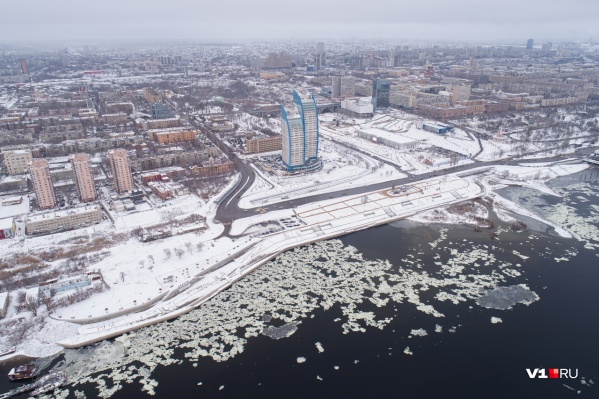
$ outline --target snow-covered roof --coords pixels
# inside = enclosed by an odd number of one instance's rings
[[[0,219],[0,230],[11,229],[13,226],[13,218],[11,217],[8,218]]]
[[[37,214],[29,216],[27,219],[30,222],[34,222],[46,219],[56,218],[69,216],[78,213],[84,213],[96,211],[101,208],[98,204],[89,206],[68,209],[66,210],[56,211],[48,213]]]
[[[376,136],[387,140],[392,141],[397,143],[406,144],[417,142],[418,141],[401,135],[396,133],[388,132],[388,131],[376,128],[367,128],[359,130],[364,133]]]
[[[29,199],[27,196],[23,196],[23,200],[21,203],[12,205],[2,205],[2,202],[7,198],[3,198],[0,202],[0,218],[5,218],[14,217],[25,214],[29,212]]]

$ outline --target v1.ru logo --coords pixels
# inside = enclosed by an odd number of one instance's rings
[[[578,377],[578,369],[574,369],[574,374],[572,369],[565,369],[551,368],[546,370],[537,368],[533,370],[531,369],[526,369],[528,374],[529,378],[544,378],[542,379],[551,378],[551,379],[566,378],[572,379]]]

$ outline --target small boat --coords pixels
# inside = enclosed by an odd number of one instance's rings
[[[11,354],[15,352],[16,352],[16,347],[12,347],[10,348],[0,352],[0,357],[2,357],[6,355]]]
[[[8,375],[9,380],[14,381],[28,379],[33,378],[35,373],[38,369],[36,364],[32,363],[28,363],[30,364],[21,365],[11,369]]]

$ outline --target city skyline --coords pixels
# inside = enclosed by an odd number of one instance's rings
[[[145,2],[136,0],[124,3],[109,1],[97,6],[87,8],[72,0],[60,0],[52,3],[41,2],[27,12],[27,18],[5,20],[0,26],[1,43],[63,40],[68,41],[125,41],[180,40],[223,41],[265,40],[295,38],[304,39],[378,38],[382,39],[431,40],[436,39],[473,42],[490,41],[523,41],[534,36],[537,43],[544,41],[587,41],[593,37],[598,37],[599,6],[591,1],[577,2],[576,7],[564,7],[561,3],[519,2],[511,0],[497,4],[483,4],[469,0],[435,5],[399,4],[379,1],[369,4],[370,15],[365,19],[363,6],[359,4],[346,4],[341,9],[337,3],[319,3],[309,0],[302,7],[287,15],[284,23],[280,23],[277,17],[280,7],[270,0],[264,0],[247,5],[224,2],[213,4],[208,8],[203,5],[181,0],[171,2],[158,13]],[[22,10],[18,3],[8,3],[3,6],[4,15],[18,15]]]

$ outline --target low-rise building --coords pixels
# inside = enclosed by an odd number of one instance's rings
[[[420,143],[416,140],[403,136],[399,134],[376,128],[371,128],[367,129],[358,130],[358,137],[371,141],[375,143],[398,149],[407,149],[416,147]]]
[[[100,205],[92,205],[88,206],[53,212],[34,215],[29,216],[25,218],[25,230],[27,235],[40,234],[63,231],[71,229],[83,227],[102,222],[102,211]]]
[[[196,135],[201,133],[198,131],[193,131],[186,130],[182,131],[167,131],[157,132],[153,134],[155,141],[159,144],[164,144],[182,142],[187,142],[194,141]]]
[[[10,297],[9,293],[5,291],[0,293],[0,318],[2,318],[6,317],[7,312],[10,301]]]
[[[158,181],[152,181],[148,183],[148,185],[152,190],[154,194],[161,198],[162,200],[166,200],[173,197],[174,196],[174,192],[172,188],[168,184]]]
[[[218,176],[230,173],[234,171],[234,166],[232,162],[227,159],[211,159],[210,161],[204,162],[202,166],[192,166],[190,169],[190,174],[195,175],[201,177],[211,177]]]

